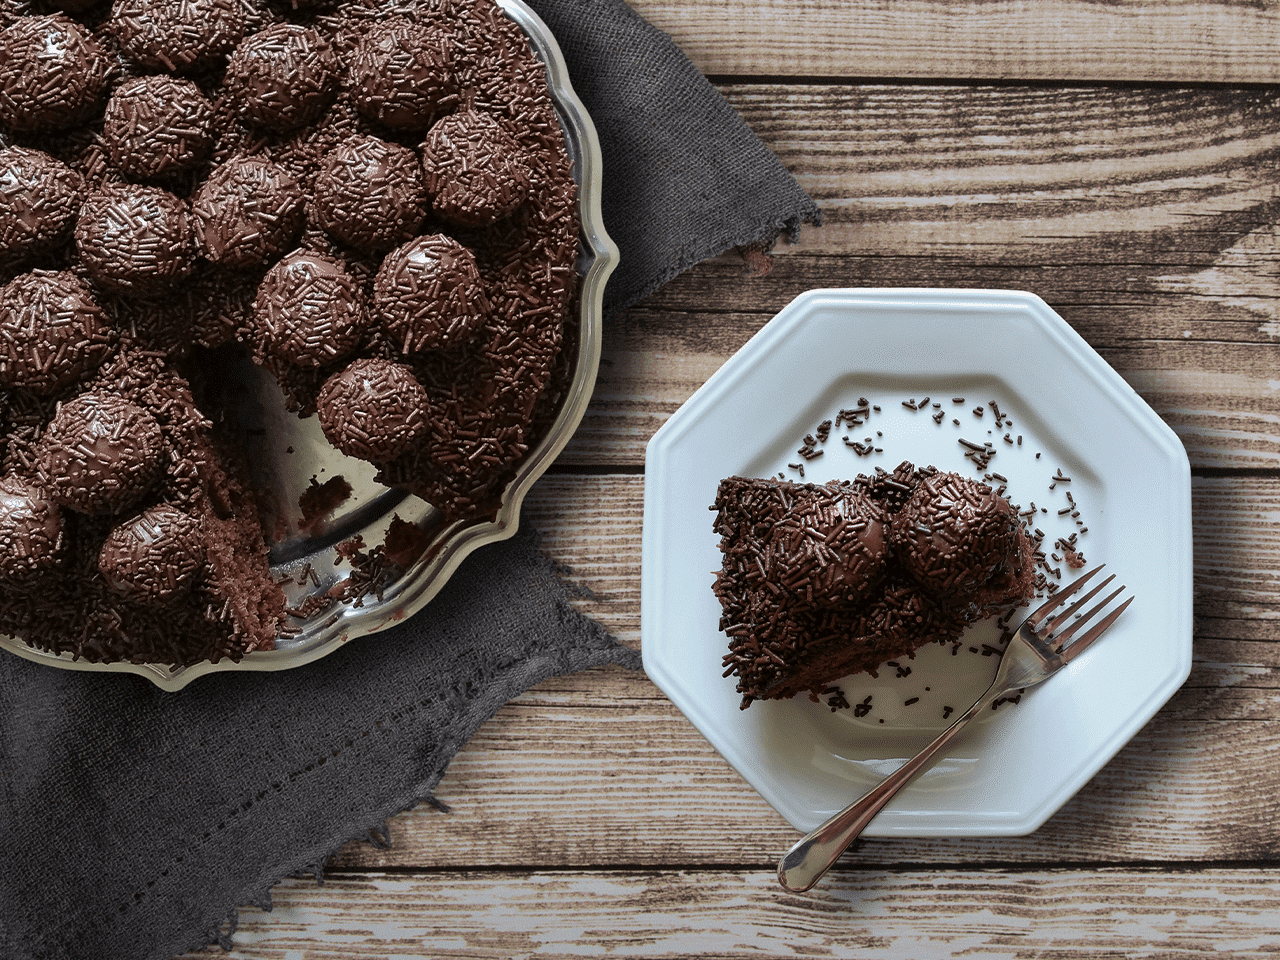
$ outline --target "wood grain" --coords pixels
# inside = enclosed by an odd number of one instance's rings
[[[1270,875],[1232,868],[1180,871],[1134,868],[1027,871],[978,867],[960,872],[869,869],[837,872],[818,893],[803,896],[785,893],[766,872],[734,870],[443,872],[424,876],[381,873],[329,880],[322,888],[307,880],[291,880],[278,887],[272,914],[244,910],[230,960],[358,960],[362,958],[545,958],[590,955],[656,958],[866,957],[887,959],[975,956],[1006,958],[1273,956],[1280,944],[1274,925],[1274,905],[1280,898],[1280,882]]]
[[[835,3],[824,0],[764,0],[744,6],[705,0],[632,0],[632,6],[652,23],[669,33],[702,71],[709,74],[802,77],[850,77],[1028,79],[1087,81],[1195,81],[1236,84],[1277,82],[1280,73],[1273,53],[1280,42],[1280,15],[1272,4],[1230,0],[1120,0],[1111,3],[1086,0],[899,0]]]
[[[549,680],[502,709],[455,760],[437,791],[453,812],[419,808],[392,819],[390,849],[352,842],[330,863],[325,885],[295,878],[277,888],[275,913],[244,910],[231,958],[490,957],[927,957],[1272,956],[1279,951],[1280,771],[1280,93],[1280,6],[1251,0],[919,0],[631,0],[636,10],[670,33],[821,206],[826,223],[775,249],[770,275],[750,279],[734,254],[703,263],[607,326],[600,380],[585,422],[554,470],[534,487],[523,514],[584,594],[575,603],[632,647],[639,647],[644,446],[656,429],[740,346],[798,293],[815,287],[904,286],[1025,289],[1040,295],[1083,335],[1179,434],[1193,463],[1195,630],[1192,676],[1171,700],[1044,828],[1025,838],[868,840],[810,897],[786,895],[773,880],[773,861],[796,835],[640,672],[606,668]]]

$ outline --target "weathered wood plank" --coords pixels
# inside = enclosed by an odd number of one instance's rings
[[[742,263],[728,257],[704,264],[659,291],[606,330],[604,362],[592,409],[567,453],[567,463],[639,464],[648,438],[683,401],[773,314],[806,288],[840,286],[988,287],[1031,290],[1055,308],[1175,427],[1197,467],[1280,467],[1280,303],[1273,272],[1280,255],[1280,91],[781,85],[726,87],[729,98],[820,203],[827,222],[804,232],[800,244],[780,247],[768,280],[744,280]]]
[[[960,871],[839,870],[809,895],[787,894],[766,871],[443,872],[429,875],[377,873],[330,878],[322,888],[299,878],[277,888],[273,913],[244,910],[230,954],[212,948],[187,957],[225,956],[228,960],[357,960],[361,958],[519,958],[591,955],[648,958],[866,957],[918,958],[978,955],[991,958],[1132,956],[1271,957],[1280,946],[1273,919],[1280,900],[1280,883],[1270,872],[1235,868],[1182,871],[1135,869],[1021,871],[977,868]]]
[[[713,0],[631,0],[636,10],[670,34],[704,73],[735,75],[814,76],[1152,81],[1193,79],[1207,82],[1276,83],[1280,75],[1273,53],[1280,41],[1280,16],[1271,5],[1216,0],[1128,0],[1118,3],[1096,3],[1085,0],[1005,0],[1001,2],[918,0],[819,2],[815,0],[764,0],[758,3],[727,4]]]
[[[353,843],[338,857],[336,868],[465,867],[483,863],[580,866],[751,863],[765,865],[794,839],[791,829],[751,790],[642,674],[610,668],[548,681],[500,712],[455,760],[438,792],[454,813],[420,809],[395,819],[389,851]],[[1268,629],[1255,630],[1256,620],[1280,610],[1274,573],[1280,565],[1280,543],[1271,524],[1258,521],[1280,505],[1280,479],[1214,477],[1195,482],[1197,604],[1236,614],[1237,619],[1198,616],[1192,677],[1158,716],[1043,829],[1030,837],[1013,839],[868,841],[859,861],[870,863],[1194,862],[1280,859],[1280,646]],[[641,477],[550,475],[534,487],[526,517],[546,532],[545,547],[593,597],[582,604],[628,643],[637,644]]]

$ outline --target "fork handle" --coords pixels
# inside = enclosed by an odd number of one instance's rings
[[[778,862],[778,880],[788,891],[801,892],[809,890],[827,871],[898,791],[932,763],[939,752],[951,742],[975,716],[995,698],[990,689],[927,746],[860,798],[830,818],[794,845]]]

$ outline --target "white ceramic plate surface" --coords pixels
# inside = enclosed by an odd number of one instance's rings
[[[1051,682],[981,719],[938,763],[900,793],[868,828],[869,836],[1021,835],[1035,830],[1098,771],[1164,704],[1190,673],[1192,636],[1192,551],[1189,462],[1178,438],[1106,362],[1038,297],[1023,292],[971,290],[855,289],[810,291],[789,304],[699,389],[652,438],[647,451],[642,573],[642,648],[647,674],[744,778],[797,829],[806,832],[857,797],[927,743],[949,722],[943,715],[968,708],[994,675],[996,658],[982,652],[1000,633],[992,622],[973,626],[959,651],[933,645],[891,668],[838,681],[846,709],[806,699],[758,702],[741,711],[734,678],[721,676],[726,640],[718,629],[720,609],[711,587],[721,559],[709,509],[721,478],[733,475],[786,477],[821,482],[894,467],[903,460],[975,476],[995,473],[1007,479],[1007,496],[1025,510],[1034,502],[1046,547],[1073,533],[1088,566],[1107,563],[1138,599],[1103,639]],[[818,458],[804,460],[797,452],[821,422],[864,399],[881,407],[863,427],[833,429]],[[985,472],[967,457],[961,439],[997,449]],[[868,441],[880,450],[861,456],[849,444]],[[996,428],[991,400],[1009,421]],[[1061,564],[1063,583],[1075,575]]]

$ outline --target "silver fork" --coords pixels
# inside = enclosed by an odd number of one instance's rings
[[[859,799],[826,821],[793,846],[778,862],[778,880],[785,889],[799,893],[811,889],[897,792],[934,761],[937,756],[978,714],[1012,694],[1039,685],[1081,653],[1113,624],[1133,600],[1132,596],[1077,638],[1076,633],[1125,590],[1123,584],[1072,622],[1067,621],[1115,579],[1111,574],[1064,609],[1065,602],[1080,590],[1102,568],[1102,564],[1058,592],[1026,618],[1009,641],[993,682],[977,701],[918,754]]]

